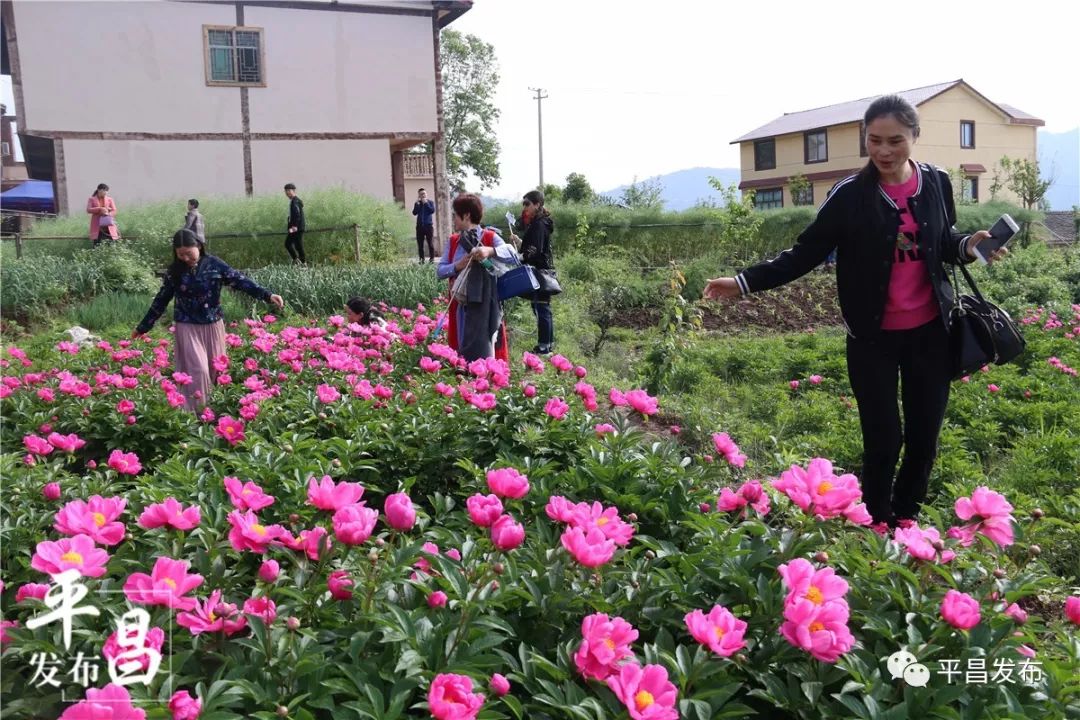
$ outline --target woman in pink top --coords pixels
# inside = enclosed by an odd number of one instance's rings
[[[867,509],[878,531],[915,521],[926,495],[947,404],[952,374],[949,331],[955,295],[944,266],[972,262],[974,246],[990,235],[985,229],[969,235],[955,230],[956,215],[948,173],[910,158],[920,130],[917,110],[900,95],[875,98],[864,113],[865,145],[870,160],[860,172],[838,182],[792,248],[733,277],[708,280],[705,298],[728,298],[781,286],[819,266],[831,252],[836,251],[837,294],[845,326],[848,377],[858,405],[864,453],[859,476]],[[1004,247],[991,258],[995,261],[1005,254]]]
[[[88,199],[86,211],[90,216],[89,237],[95,248],[104,240],[119,240],[119,232],[115,221],[116,205],[113,199],[108,195],[109,189],[108,185],[101,183],[97,187],[93,195]]]

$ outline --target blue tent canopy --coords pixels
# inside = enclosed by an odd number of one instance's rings
[[[7,210],[22,210],[36,212],[55,212],[55,206],[52,181],[29,180],[0,194],[0,207]]]

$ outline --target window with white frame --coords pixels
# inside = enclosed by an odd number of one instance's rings
[[[245,27],[213,26],[203,25],[206,68],[206,81],[208,85],[241,86],[265,86],[263,35],[263,28]]]

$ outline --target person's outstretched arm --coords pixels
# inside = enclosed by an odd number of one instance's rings
[[[175,290],[171,274],[166,274],[161,288],[155,296],[147,313],[132,334],[132,338],[147,333],[161,316],[174,296]]]

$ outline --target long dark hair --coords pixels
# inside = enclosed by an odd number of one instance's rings
[[[870,123],[879,118],[891,116],[911,131],[914,138],[919,137],[920,129],[918,112],[908,100],[895,94],[877,97],[869,106],[865,112],[862,125],[863,137],[865,142],[866,129]],[[866,187],[872,187],[876,185],[879,179],[879,172],[871,159],[859,173],[858,178]]]
[[[176,256],[175,250],[184,247],[197,247],[200,252],[200,263],[205,256],[205,247],[196,234],[189,229],[185,228],[176,232],[173,237],[172,244],[174,252],[174,259],[168,269],[168,274],[174,285],[178,285],[183,274],[189,270],[189,266]]]
[[[523,199],[535,205],[538,209],[531,215],[532,219],[550,216],[550,212],[545,208],[545,198],[543,192],[539,190],[533,190],[524,194]]]
[[[364,325],[368,325],[374,320],[382,317],[381,313],[373,307],[371,303],[367,298],[353,297],[346,302],[347,307],[353,312],[360,315],[360,324]]]

